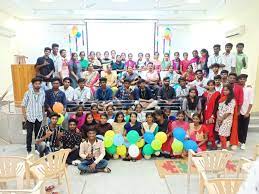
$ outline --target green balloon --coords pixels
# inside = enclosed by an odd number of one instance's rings
[[[127,139],[130,144],[135,144],[137,141],[138,143],[138,141],[140,137],[137,131],[133,130],[131,132],[130,130],[126,136]]]
[[[143,148],[143,155],[152,155],[154,151],[150,144],[146,144]]]
[[[153,140],[151,144],[152,148],[156,151],[160,150],[162,148],[162,144],[161,141],[160,141],[156,139],[154,140]]]
[[[175,138],[172,144],[172,148],[173,152],[177,153],[181,153],[183,149],[183,143],[180,141],[176,139]]]
[[[105,137],[104,140],[104,144],[106,148],[108,148],[112,146],[113,144],[113,138],[111,137]]]
[[[114,145],[111,146],[107,148],[106,149],[107,153],[111,154],[112,155],[116,153],[116,148],[118,148]]]

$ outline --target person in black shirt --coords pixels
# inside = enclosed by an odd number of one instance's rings
[[[42,77],[44,82],[46,82],[46,86],[50,87],[49,86],[49,83],[52,78],[55,71],[54,63],[53,61],[49,56],[51,52],[51,48],[47,47],[44,50],[44,56],[38,58],[36,63],[35,66],[37,76],[41,76]]]
[[[36,144],[37,150],[39,153],[41,158],[42,157],[50,153],[50,152],[54,152],[59,150],[59,141],[61,137],[63,134],[64,129],[60,126],[57,125],[58,118],[60,117],[58,113],[52,112],[50,115],[50,124],[41,127],[38,133],[38,135],[36,139]]]
[[[102,135],[103,137],[108,130],[112,130],[112,128],[111,124],[107,122],[108,120],[108,115],[106,113],[102,113],[100,117],[100,121],[96,126],[97,135]]]
[[[146,83],[144,79],[142,79],[139,81],[139,85],[137,94],[136,99],[139,99],[141,105],[147,110],[153,108],[157,105],[157,101],[154,100],[153,97],[152,93],[149,87],[145,85],[147,84]]]
[[[68,130],[65,131],[63,135],[60,139],[60,141],[63,145],[62,147],[65,149],[71,149],[71,150],[67,158],[66,163],[68,164],[72,164],[75,159],[76,161],[79,157],[79,148],[81,141],[81,134],[76,132],[77,125],[77,121],[74,119],[69,119],[68,124]]]
[[[175,100],[176,94],[176,93],[174,89],[174,88],[169,85],[170,83],[170,79],[169,77],[165,77],[163,80],[163,84],[161,88],[159,89],[158,96],[158,101],[160,102],[159,105],[166,106],[172,106],[172,104],[176,99]]]

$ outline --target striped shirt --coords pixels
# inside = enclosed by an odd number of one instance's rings
[[[48,126],[50,125],[46,125],[41,127],[38,133],[37,140],[40,139],[45,136],[47,131],[51,130],[53,132],[51,136],[44,140],[47,144],[51,150],[51,151],[55,151],[57,147],[58,135],[59,132],[63,132],[65,130],[60,126],[56,126],[56,128],[52,129]]]
[[[40,90],[37,94],[33,89],[29,89],[24,95],[22,106],[26,108],[26,112],[27,120],[30,122],[34,123],[36,120],[41,121],[43,120],[43,110],[45,99],[45,95],[44,91]]]

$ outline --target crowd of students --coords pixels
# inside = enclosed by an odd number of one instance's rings
[[[34,129],[36,140],[36,149],[41,156],[61,148],[71,148],[67,162],[71,164],[81,157],[82,161],[78,167],[82,173],[103,171],[110,172],[105,159],[109,158],[105,150],[103,141],[95,136],[105,135],[105,131],[112,130],[117,134],[122,134],[125,138],[129,131],[136,130],[141,137],[146,132],[156,133],[161,131],[166,133],[168,137],[161,150],[161,155],[168,157],[175,157],[171,146],[173,139],[172,133],[175,128],[180,127],[187,131],[187,138],[196,141],[200,150],[215,149],[219,148],[226,149],[231,144],[234,150],[240,143],[241,149],[245,149],[246,139],[253,99],[253,88],[246,85],[247,75],[241,73],[242,68],[247,68],[247,56],[243,53],[244,43],[237,43],[237,54],[231,54],[232,44],[228,42],[225,46],[225,54],[219,55],[220,45],[214,45],[214,55],[209,56],[206,49],[201,49],[201,58],[197,51],[193,51],[193,58],[188,61],[188,53],[183,54],[183,60],[179,56],[179,52],[174,53],[174,58],[171,62],[169,54],[165,53],[162,61],[159,60],[159,53],[154,53],[154,59],[150,60],[150,53],[145,54],[145,60],[140,52],[137,61],[133,61],[133,56],[129,52],[127,60],[125,52],[116,56],[116,52],[111,50],[111,58],[109,58],[109,52],[105,52],[102,60],[100,52],[90,52],[87,61],[84,52],[79,52],[80,60],[77,59],[77,53],[72,53],[70,62],[66,62],[66,52],[63,48],[58,56],[58,44],[52,44],[52,54],[50,48],[45,48],[43,57],[38,58],[36,65],[37,77],[33,78],[28,90],[25,94],[22,105],[24,117],[26,121],[27,135],[26,141],[28,154],[31,150],[32,134]],[[60,115],[53,111],[53,105],[57,102],[64,104],[63,116],[68,111],[75,109],[75,113],[69,116],[67,129],[57,124]],[[175,114],[171,112],[176,101],[180,101],[179,111]],[[48,125],[41,126],[46,111],[50,120]],[[123,103],[123,111],[116,111],[116,107]]]

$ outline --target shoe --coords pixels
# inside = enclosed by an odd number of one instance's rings
[[[231,148],[232,150],[236,150],[237,148],[237,146],[236,145],[232,145]]]
[[[241,150],[245,150],[246,149],[246,145],[243,143],[241,143],[241,147],[240,148]]]
[[[79,160],[74,160],[73,162],[72,160],[72,165],[77,166],[82,162]]]

